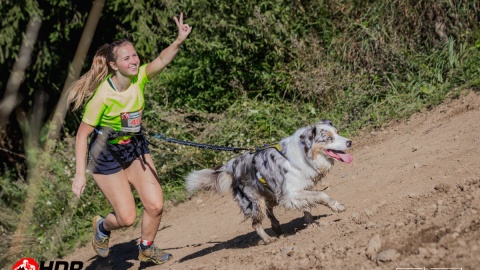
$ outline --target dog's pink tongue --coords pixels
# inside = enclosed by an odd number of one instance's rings
[[[352,162],[353,158],[351,155],[346,153],[342,151],[338,151],[329,149],[325,151],[325,153],[333,158],[343,162],[350,163]]]
[[[345,153],[343,153],[337,152],[337,154],[343,162],[347,163],[351,163],[353,160],[353,159],[352,155]]]

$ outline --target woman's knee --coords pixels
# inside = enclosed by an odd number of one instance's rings
[[[153,216],[158,216],[162,214],[163,212],[163,202],[159,201],[157,202],[152,202],[144,204],[144,208],[147,213]]]
[[[122,227],[129,227],[133,225],[135,221],[136,217],[136,213],[135,211],[131,212],[133,211],[126,213],[115,213],[118,225]]]

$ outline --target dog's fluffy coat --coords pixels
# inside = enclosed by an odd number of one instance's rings
[[[328,172],[335,160],[351,163],[352,159],[350,155],[342,152],[351,147],[352,141],[340,136],[330,120],[323,120],[314,125],[299,129],[292,136],[282,139],[279,143],[279,147],[271,147],[253,152],[246,152],[239,156],[230,160],[222,166],[191,172],[186,178],[187,189],[191,191],[202,189],[220,192],[233,191],[233,195],[246,217],[252,219],[252,226],[267,245],[273,240],[264,230],[261,225],[265,215],[270,219],[273,231],[278,235],[282,234],[280,224],[273,214],[273,206],[282,205],[287,208],[293,208],[303,210],[305,214],[305,223],[313,223],[313,218],[309,211],[311,207],[318,203],[328,206],[333,212],[341,212],[345,210],[344,206],[321,191],[316,191],[312,189],[316,182],[320,180],[324,174]]]

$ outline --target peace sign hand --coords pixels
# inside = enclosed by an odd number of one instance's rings
[[[177,39],[181,42],[182,42],[187,38],[190,33],[192,29],[192,27],[187,24],[184,24],[183,21],[183,13],[180,13],[180,18],[178,19],[175,15],[174,19],[176,24],[178,28],[178,35]]]

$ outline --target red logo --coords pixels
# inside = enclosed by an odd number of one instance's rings
[[[129,119],[130,115],[128,112],[123,113],[121,115],[121,119]]]
[[[22,258],[13,266],[12,270],[39,270],[39,264],[32,258]]]

